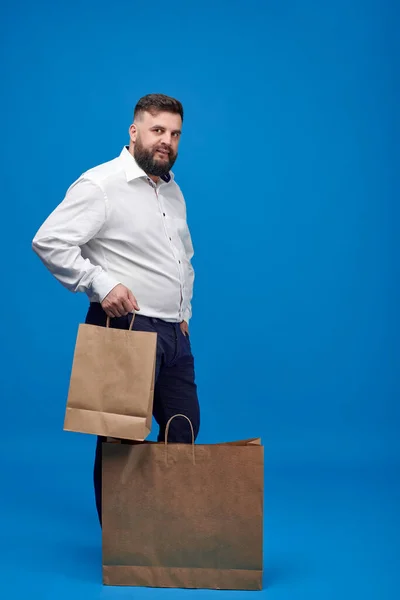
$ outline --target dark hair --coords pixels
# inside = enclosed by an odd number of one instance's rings
[[[180,115],[183,122],[183,107],[180,101],[168,96],[161,94],[150,94],[141,98],[136,105],[134,112],[134,119],[142,112],[148,112],[154,115],[160,112],[168,112]]]

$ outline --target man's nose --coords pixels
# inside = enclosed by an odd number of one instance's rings
[[[161,139],[162,143],[168,146],[169,149],[171,147],[172,137],[170,132],[164,132]]]

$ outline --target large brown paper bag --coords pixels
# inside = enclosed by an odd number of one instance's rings
[[[262,590],[263,540],[263,448],[257,439],[233,443],[214,445],[168,444],[149,442],[137,444],[103,443],[102,501],[103,583],[109,585],[246,590]]]
[[[106,327],[84,324],[79,325],[74,355],[64,425],[65,430],[131,440],[144,440],[151,432],[154,391],[157,333],[132,331],[133,316],[128,330],[109,328],[109,317]]]

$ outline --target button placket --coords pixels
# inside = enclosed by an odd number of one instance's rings
[[[154,187],[159,206],[161,213],[162,211],[164,225],[164,229],[168,238],[170,242],[172,252],[174,257],[177,262],[178,271],[179,275],[180,287],[180,298],[179,315],[182,319],[183,296],[184,280],[183,274],[182,263],[181,259],[177,256],[177,250],[174,245],[170,233],[168,229],[167,221],[167,217],[163,203],[158,190]]]

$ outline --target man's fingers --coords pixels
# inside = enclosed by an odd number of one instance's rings
[[[130,290],[121,284],[112,290],[103,302],[102,306],[107,315],[111,317],[121,317],[126,315],[131,312],[140,310],[136,299]]]
[[[134,310],[137,311],[141,310],[140,309],[139,306],[135,297],[132,293],[133,292],[129,291],[128,296],[128,298],[132,305]]]
[[[125,315],[133,311],[134,310],[133,303],[128,299],[130,298],[124,298],[122,301],[122,306],[124,311],[124,315]]]
[[[103,307],[107,315],[111,317],[120,317],[127,313],[123,307],[122,303],[119,299],[119,301],[114,301],[109,303],[104,306]]]
[[[140,310],[138,302],[133,294],[130,294],[129,300],[132,302],[132,307],[133,305],[134,310]]]

